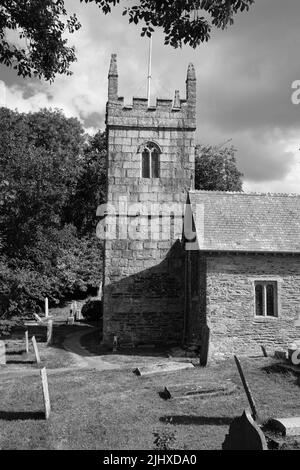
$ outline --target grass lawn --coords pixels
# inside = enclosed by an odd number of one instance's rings
[[[26,368],[37,368],[36,360],[31,341],[29,343],[29,353],[26,355],[25,348],[25,342],[23,341],[11,339],[5,341],[6,345],[6,357],[7,365],[5,366],[5,370],[10,370]],[[49,347],[43,342],[39,342],[38,346],[41,362],[41,367],[45,366],[49,369],[64,368],[75,366],[76,362],[71,354],[58,346]],[[0,373],[1,371],[1,365],[0,367]]]
[[[42,419],[39,413],[43,410],[43,403],[39,373],[34,371],[31,376],[18,376],[0,375],[0,449],[154,449],[154,432],[163,432],[174,433],[176,439],[173,447],[177,449],[220,449],[232,419],[240,414],[248,404],[233,360],[213,364],[206,368],[197,368],[171,373],[145,377],[135,377],[127,361],[126,369],[106,371],[84,370],[52,373],[48,375],[52,412],[48,422]],[[267,371],[266,367],[274,362],[270,359],[242,359],[241,361],[260,413],[264,419],[277,416],[286,417],[300,415],[299,402],[299,382],[294,375]],[[202,397],[196,394],[187,399],[173,399],[165,401],[158,394],[166,385],[170,391],[180,384],[187,385],[223,384],[227,381],[237,384],[235,391],[229,395]]]

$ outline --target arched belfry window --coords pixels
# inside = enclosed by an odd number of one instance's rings
[[[159,178],[160,170],[160,149],[155,143],[149,142],[143,146],[141,150],[142,160],[142,178]]]

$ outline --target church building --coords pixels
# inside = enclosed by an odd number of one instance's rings
[[[116,55],[112,54],[108,80],[108,98],[106,114],[107,142],[107,210],[105,220],[104,261],[103,344],[111,346],[116,335],[120,344],[136,346],[140,344],[200,345],[204,329],[210,329],[209,349],[212,356],[261,353],[261,345],[270,350],[281,349],[300,336],[295,324],[300,312],[300,196],[281,194],[263,194],[198,191],[194,190],[196,111],[196,74],[192,63],[188,66],[186,82],[186,97],[182,100],[176,90],[174,100],[156,99],[156,106],[150,106],[146,98],[133,98],[131,106],[124,105],[124,99],[118,95],[118,75]]]

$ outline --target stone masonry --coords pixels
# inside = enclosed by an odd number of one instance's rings
[[[199,278],[192,281],[203,287],[191,296],[190,313],[195,333],[200,331],[201,325],[206,323],[211,330],[210,349],[211,355],[215,357],[237,353],[247,355],[261,355],[261,345],[265,346],[268,352],[272,353],[277,349],[286,349],[290,343],[299,338],[299,328],[295,328],[295,322],[299,315],[300,269],[300,255],[256,254],[211,254],[199,253]],[[254,282],[262,279],[271,279],[277,282],[278,288],[278,317],[255,317],[255,305]]]
[[[191,63],[188,68],[186,84],[186,99],[180,99],[178,90],[175,94],[175,100],[165,99],[157,99],[155,107],[149,107],[146,98],[133,98],[132,106],[124,106],[124,99],[118,96],[118,76],[116,55],[112,54],[108,80],[108,99],[106,117],[108,156],[107,167],[107,203],[104,279],[103,344],[112,345],[113,336],[117,334],[119,343],[140,343],[175,342],[182,339],[184,315],[184,250],[180,241],[182,232],[182,218],[187,191],[194,186],[194,166],[196,115],[196,79],[194,67]],[[141,178],[142,154],[145,144],[153,142],[160,151],[159,170],[159,178]],[[126,220],[130,222],[128,227]]]

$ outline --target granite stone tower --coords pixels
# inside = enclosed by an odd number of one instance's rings
[[[176,342],[182,340],[184,316],[184,251],[180,241],[181,237],[184,207],[189,189],[193,189],[194,181],[196,115],[196,76],[192,63],[188,67],[186,85],[186,99],[180,99],[179,92],[175,91],[175,99],[156,99],[156,106],[149,106],[146,98],[133,98],[132,105],[125,107],[123,98],[118,96],[118,75],[116,54],[112,54],[108,78],[108,98],[106,116],[108,158],[107,165],[107,204],[104,273],[103,343],[111,346],[114,336],[118,336],[119,343],[141,343]]]

